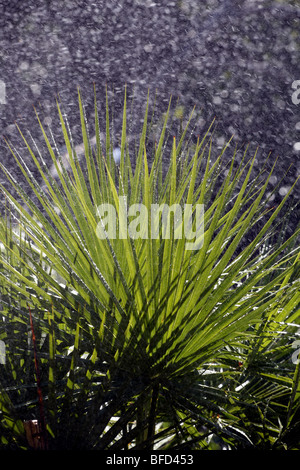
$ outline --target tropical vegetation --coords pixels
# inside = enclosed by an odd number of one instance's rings
[[[300,373],[298,357],[299,319],[299,227],[286,237],[283,229],[293,208],[288,205],[290,191],[275,208],[270,199],[269,183],[275,164],[269,170],[270,156],[257,173],[256,154],[250,156],[247,148],[242,151],[229,142],[217,153],[214,144],[214,122],[203,136],[193,140],[194,110],[185,123],[177,107],[174,112],[171,99],[162,121],[156,141],[150,145],[153,122],[147,100],[143,125],[135,145],[130,147],[127,136],[127,101],[125,92],[119,164],[112,158],[115,147],[109,104],[107,98],[104,119],[104,140],[95,92],[95,146],[91,145],[84,105],[79,91],[79,107],[84,155],[79,159],[60,102],[57,108],[69,160],[67,166],[37,115],[48,156],[33,146],[19,130],[36,169],[34,174],[11,143],[7,142],[16,163],[27,181],[27,189],[16,181],[9,169],[0,164],[14,191],[1,184],[3,209],[0,226],[1,363],[0,388],[0,448],[4,449],[107,450],[172,449],[176,450],[249,449],[271,450],[300,449]],[[156,237],[145,236],[151,229],[151,208],[155,204],[181,208],[192,207],[192,233],[197,233],[196,208],[205,207],[196,249],[186,249],[186,239],[173,230],[165,238],[161,223]],[[125,227],[135,227],[137,236],[109,237],[108,230],[96,209],[106,203],[115,207],[120,230],[121,201],[142,205],[149,217],[128,217]],[[185,222],[169,218],[170,228],[183,229]],[[179,122],[178,134],[170,134],[171,122]],[[49,158],[56,174],[49,171]]]

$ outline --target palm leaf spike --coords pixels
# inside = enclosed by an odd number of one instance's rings
[[[57,411],[56,396],[55,392],[56,372],[56,366],[55,362],[56,356],[56,346],[55,329],[55,325],[54,308],[52,303],[51,313],[48,311],[49,336],[49,373],[48,377],[49,383],[49,392],[48,396],[49,404],[49,427],[47,427],[52,435],[56,433]]]
[[[47,441],[47,430],[46,426],[44,406],[43,397],[41,386],[40,374],[39,363],[37,354],[36,339],[35,335],[33,322],[31,310],[30,306],[28,305],[32,338],[34,353],[34,358],[36,374],[36,378],[38,398],[40,416],[41,436],[40,435],[41,441],[41,448],[46,450],[48,446]]]

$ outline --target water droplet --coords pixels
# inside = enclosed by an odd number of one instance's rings
[[[120,147],[119,149],[118,147],[113,150],[113,157],[116,164],[118,164],[120,161],[121,156],[121,152]]]
[[[281,187],[279,191],[279,193],[281,196],[285,196],[288,192],[290,190],[290,186],[285,186],[287,187]]]
[[[300,151],[300,142],[296,142],[293,147],[295,151]]]
[[[213,97],[213,103],[217,105],[220,105],[222,102],[222,100],[220,96],[217,96]]]

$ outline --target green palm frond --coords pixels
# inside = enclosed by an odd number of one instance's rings
[[[119,165],[113,158],[114,147],[107,99],[105,143],[101,141],[97,101],[95,96],[95,150],[91,144],[82,99],[79,92],[79,106],[84,154],[82,158],[76,153],[61,106],[57,105],[69,163],[65,164],[52,147],[47,133],[38,119],[57,179],[34,151],[19,130],[39,174],[38,178],[30,172],[12,145],[8,145],[34,196],[30,198],[7,169],[0,165],[19,198],[1,184],[8,209],[0,224],[1,255],[0,292],[2,304],[0,338],[6,345],[6,358],[1,379],[1,446],[27,446],[20,422],[38,417],[36,382],[29,319],[30,307],[37,342],[49,447],[61,449],[83,448],[108,449],[180,447],[183,442],[189,441],[192,448],[214,448],[217,438],[229,447],[242,446],[287,445],[284,440],[291,428],[299,424],[299,370],[290,360],[292,338],[298,328],[299,292],[299,249],[296,244],[299,229],[279,245],[265,246],[271,231],[283,212],[289,193],[275,209],[266,210],[265,197],[271,173],[252,176],[256,155],[247,161],[247,151],[239,162],[236,150],[227,165],[226,156],[231,147],[229,142],[213,160],[212,125],[196,144],[185,145],[193,113],[179,136],[168,139],[167,128],[171,113],[171,101],[164,118],[158,142],[150,156],[147,148],[149,104],[148,100],[138,148],[134,159],[127,138],[127,106],[125,93]],[[157,222],[154,210],[172,208],[167,226]],[[179,217],[190,209],[190,232],[185,232],[188,220]],[[277,414],[286,422],[276,423]]]

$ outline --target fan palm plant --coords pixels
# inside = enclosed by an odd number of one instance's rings
[[[165,114],[159,138],[150,158],[147,148],[149,129],[148,100],[139,142],[134,153],[126,141],[127,109],[125,92],[119,165],[112,159],[114,146],[107,101],[105,143],[100,138],[98,107],[95,93],[95,149],[91,146],[83,104],[79,93],[79,111],[85,156],[79,160],[59,102],[58,112],[68,155],[68,166],[52,146],[45,129],[39,122],[57,178],[19,130],[39,174],[39,179],[31,173],[12,145],[8,144],[34,195],[30,197],[7,170],[1,166],[19,198],[1,185],[6,208],[1,220],[1,316],[0,337],[3,347],[0,384],[1,446],[5,448],[92,449],[179,449],[183,446],[194,449],[295,446],[290,433],[299,426],[299,366],[292,363],[291,356],[298,325],[299,249],[296,243],[299,230],[279,245],[268,245],[271,229],[282,213],[288,194],[276,208],[270,209],[265,194],[272,171],[253,176],[255,156],[247,161],[247,150],[239,162],[236,149],[227,163],[225,157],[231,145],[227,144],[216,158],[212,158],[212,124],[202,139],[193,144],[187,138],[193,112],[179,137],[168,138],[167,128],[171,113],[171,101]],[[170,208],[166,225],[163,216],[154,223],[154,208]],[[170,163],[165,171],[166,158]]]

